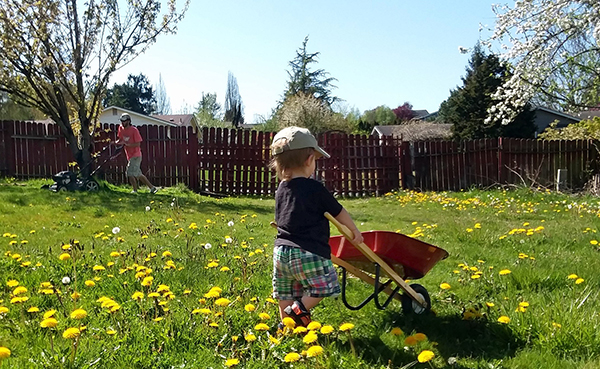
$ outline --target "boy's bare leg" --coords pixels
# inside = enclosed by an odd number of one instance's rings
[[[279,307],[280,317],[282,321],[284,317],[289,317],[284,311],[285,308],[293,304],[294,300],[279,300]]]
[[[131,185],[132,185],[133,191],[137,191],[138,190],[138,186],[137,179],[135,177],[131,176],[129,177],[128,178]]]
[[[302,297],[301,301],[307,310],[309,310],[309,311],[319,303],[323,298],[321,297],[315,297],[306,296]]]

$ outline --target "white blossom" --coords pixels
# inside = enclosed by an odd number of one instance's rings
[[[213,247],[212,246],[210,243],[206,243],[204,246],[205,249],[207,250]]]
[[[120,232],[120,228],[119,227],[115,227],[112,229],[112,233],[116,235],[117,234]]]
[[[227,236],[226,238],[225,236],[225,242],[229,244],[230,244],[234,241],[233,240],[231,237]]]
[[[62,278],[62,283],[66,285],[69,284],[70,284],[71,280],[68,276],[66,276]]]
[[[234,223],[233,221],[229,221],[228,224],[229,227],[231,227],[235,224]]]
[[[150,206],[146,206],[145,209],[146,211],[150,211],[151,209],[151,207]]]
[[[600,67],[600,60],[597,49],[600,44],[600,1],[572,0],[518,0],[513,7],[494,4],[492,8],[496,15],[496,22],[493,35],[481,44],[498,47],[503,51],[501,57],[511,63],[513,75],[493,96],[499,103],[490,109],[486,122],[499,121],[506,124],[512,120],[523,105],[532,101],[540,101],[547,105],[557,105],[565,109],[581,110],[581,106],[591,105],[598,102],[590,100],[590,81],[597,81],[600,77],[600,73],[595,70]]]

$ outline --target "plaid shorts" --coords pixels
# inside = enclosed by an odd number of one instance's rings
[[[318,297],[333,297],[340,294],[340,287],[336,270],[331,261],[320,256],[306,251],[300,248],[287,246],[279,246],[274,248],[273,259],[273,297],[279,300],[294,300],[299,299],[303,296]]]
[[[138,157],[131,157],[128,162],[126,170],[126,175],[129,177],[136,177],[136,178],[142,175],[141,166],[142,157],[140,156],[136,156]]]

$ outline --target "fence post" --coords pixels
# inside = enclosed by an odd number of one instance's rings
[[[400,160],[401,165],[400,166],[402,186],[403,189],[408,189],[411,185],[409,178],[412,174],[411,159],[411,154],[409,145],[410,145],[409,141],[401,141],[400,150],[401,157]]]
[[[187,145],[188,163],[187,162],[190,177],[190,181],[189,186],[192,191],[196,191],[199,187],[198,175],[199,167],[199,151],[198,138],[194,131],[193,127],[188,127],[187,132],[187,137],[186,141]]]
[[[502,137],[499,137],[498,140],[498,169],[497,167],[498,173],[497,177],[499,183],[502,184],[504,183],[502,173],[503,175],[503,167],[504,163],[503,158],[503,141]]]
[[[16,165],[15,148],[15,144],[13,136],[15,135],[15,121],[5,121],[6,133],[5,131],[6,145],[6,156],[7,176],[16,176]]]

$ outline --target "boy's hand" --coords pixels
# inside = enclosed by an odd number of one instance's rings
[[[358,244],[363,243],[364,241],[364,239],[361,233],[358,229],[354,229],[353,232],[354,237],[352,241],[353,243]]]

